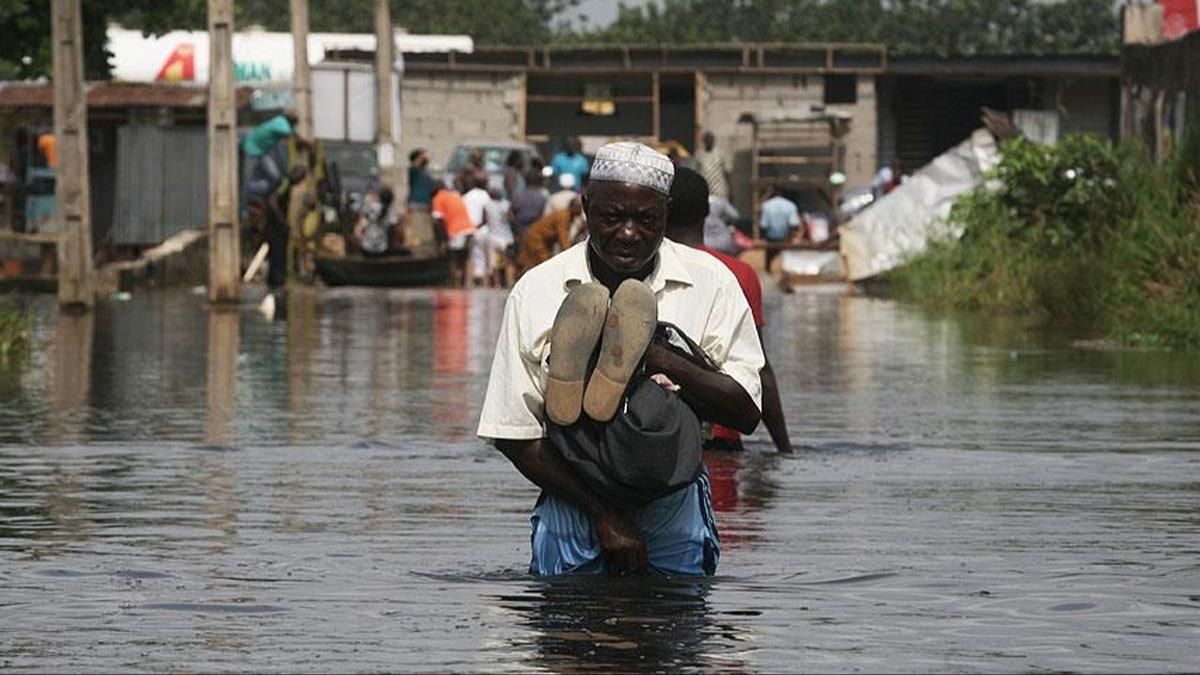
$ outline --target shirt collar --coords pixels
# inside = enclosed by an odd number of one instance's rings
[[[675,283],[687,286],[693,285],[694,281],[682,261],[677,250],[677,244],[668,239],[664,238],[658,252],[657,263],[646,282],[655,293],[662,291],[668,283]],[[570,256],[564,263],[564,287],[568,289],[575,284],[595,281],[588,266],[587,257],[587,240],[567,250],[566,255]]]

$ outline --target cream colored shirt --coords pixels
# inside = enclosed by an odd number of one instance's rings
[[[477,434],[485,439],[535,439],[544,437],[543,411],[545,383],[548,371],[549,335],[556,314],[569,289],[575,284],[594,281],[587,262],[586,240],[530,270],[515,284],[507,300]],[[761,385],[759,373],[765,362],[751,311],[733,274],[712,255],[663,239],[655,269],[646,281],[657,295],[659,320],[675,324],[700,346],[720,369],[742,386],[761,409]]]

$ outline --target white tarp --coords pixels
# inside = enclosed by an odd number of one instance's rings
[[[781,265],[781,270],[785,276],[789,275],[807,277],[825,277],[835,279],[844,278],[840,257],[837,251],[785,250],[780,253]]]
[[[845,264],[847,278],[855,281],[875,276],[897,266],[913,255],[925,249],[932,234],[939,231],[939,225],[944,225],[955,198],[979,185],[985,172],[995,167],[999,160],[999,152],[994,137],[985,129],[978,129],[970,138],[939,156],[911,176],[877,202],[856,216],[840,228],[840,248]]]
[[[312,70],[314,133],[316,138],[328,140],[370,142],[375,140],[377,117],[375,74],[371,66],[363,64],[325,63],[314,66]],[[399,142],[401,126],[400,107],[400,80],[398,74],[392,74],[392,95],[395,103],[392,107],[392,120],[393,142]]]

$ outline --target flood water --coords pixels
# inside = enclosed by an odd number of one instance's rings
[[[707,580],[534,579],[528,575],[528,516],[537,492],[500,456],[473,436],[505,297],[495,291],[299,290],[289,297],[287,321],[266,322],[255,311],[211,312],[188,290],[144,292],[83,317],[59,314],[51,297],[22,297],[34,321],[35,341],[29,360],[0,371],[0,669],[52,671],[982,671],[1195,671],[1200,665],[1200,359],[1196,355],[1103,351],[1073,346],[1070,337],[1030,330],[1015,322],[930,315],[904,305],[828,291],[767,296],[767,348],[777,370],[797,455],[776,457],[761,432],[744,454],[707,457],[724,549],[718,576]]]

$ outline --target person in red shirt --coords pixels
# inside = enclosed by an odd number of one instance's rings
[[[761,342],[764,322],[762,307],[762,289],[757,273],[746,263],[718,251],[705,247],[703,241],[704,222],[709,212],[709,192],[707,182],[697,171],[678,167],[671,187],[666,236],[673,241],[705,251],[723,262],[735,276],[749,304]],[[793,451],[783,414],[777,382],[768,358],[760,374],[762,385],[762,418],[778,451],[784,453]],[[740,434],[734,430],[714,424],[712,441],[709,446],[718,449],[742,449]]]

